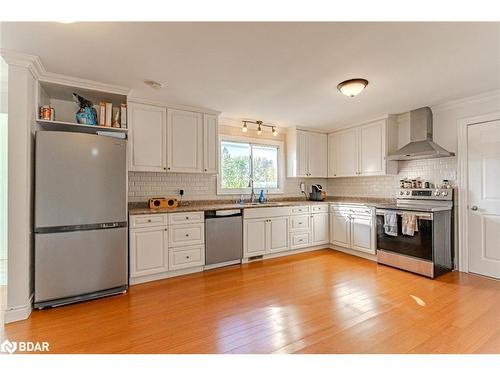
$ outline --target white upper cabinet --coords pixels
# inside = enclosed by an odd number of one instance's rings
[[[168,109],[167,112],[168,117],[167,124],[167,172],[196,173],[203,172],[203,115],[199,113],[172,109]]]
[[[131,102],[128,102],[129,143],[128,141],[129,153],[129,171],[138,171],[163,172],[166,170],[166,123],[166,108],[162,107]]]
[[[217,116],[213,115],[205,114],[203,116],[203,140],[204,144],[203,151],[203,172],[213,174],[217,173],[218,149],[218,125]]]
[[[387,119],[383,119],[350,129],[333,133],[329,135],[328,153],[329,157],[329,177],[368,176],[395,174],[397,173],[397,162],[393,161],[387,161],[386,158],[390,150],[397,148],[397,123],[393,116],[389,116]]]
[[[218,115],[212,114],[168,108],[161,106],[129,101],[128,108],[129,138],[129,171],[198,173],[217,173],[218,139]]]
[[[378,175],[385,174],[386,166],[385,158],[386,154],[385,138],[385,128],[386,130],[385,120],[360,127],[358,131],[359,141],[359,174],[364,175]]]
[[[333,158],[328,161],[333,167],[333,175],[329,177],[339,177],[356,176],[357,174],[358,157],[357,144],[357,129],[350,129],[344,131],[338,132],[331,135],[332,144],[328,146],[331,148],[330,155]]]
[[[287,130],[287,177],[327,177],[327,159],[328,161],[327,135],[325,134],[294,129]]]
[[[310,177],[327,177],[327,165],[328,159],[327,154],[328,150],[327,143],[327,134],[308,132],[308,168]]]

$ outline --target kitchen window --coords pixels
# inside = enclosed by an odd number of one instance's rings
[[[283,181],[284,178],[283,173],[283,143],[278,141],[259,139],[254,139],[226,136],[221,136],[219,145],[220,149],[219,166],[219,171],[217,189],[217,194],[250,194],[251,190],[249,186],[251,180],[253,180],[254,190],[257,195],[261,189],[268,193],[282,193]]]

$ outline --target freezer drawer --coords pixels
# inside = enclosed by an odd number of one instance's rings
[[[118,228],[56,233],[35,233],[35,305],[41,302],[73,297],[97,292],[127,285],[128,262],[127,255],[127,227]]]

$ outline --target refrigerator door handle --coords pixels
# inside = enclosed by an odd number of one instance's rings
[[[101,225],[101,228],[105,229],[109,228],[113,228],[118,227],[119,223],[115,222],[116,223],[106,223]]]

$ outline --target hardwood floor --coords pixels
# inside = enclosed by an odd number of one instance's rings
[[[313,252],[220,269],[131,287],[127,294],[63,307],[33,312],[30,320],[8,324],[0,334],[0,339],[49,341],[52,353],[500,353],[500,281],[454,272],[432,280],[331,250]]]

